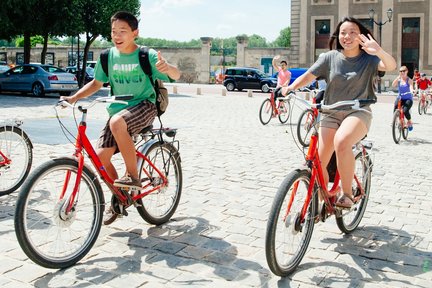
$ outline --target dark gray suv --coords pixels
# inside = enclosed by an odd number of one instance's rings
[[[236,89],[241,92],[244,89],[260,90],[266,93],[270,91],[270,88],[276,87],[277,79],[270,77],[256,68],[236,67],[228,68],[225,73],[225,78],[223,84],[228,91],[232,91]]]

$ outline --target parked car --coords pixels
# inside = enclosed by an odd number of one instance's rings
[[[7,65],[0,65],[0,73],[3,73],[9,70],[11,68]]]
[[[26,64],[22,65],[19,65],[5,72],[0,74],[0,91],[14,91],[26,93],[31,93],[35,96],[43,96],[47,93],[59,93],[60,95],[67,96],[77,89],[78,89],[78,85],[76,76],[63,70],[63,69],[50,65],[32,64]]]
[[[97,63],[97,61],[87,61],[87,65],[85,66],[93,68],[94,69]]]
[[[240,91],[244,89],[258,89],[266,93],[270,91],[270,88],[276,87],[277,79],[270,77],[256,68],[240,67],[235,67],[233,68],[228,68],[225,73],[225,78],[223,84],[228,91],[232,91],[236,89]]]
[[[94,69],[88,66],[86,68],[86,73],[84,81],[84,84],[86,84],[94,79]],[[66,72],[71,73],[77,76],[77,66],[69,66],[65,68]],[[80,71],[82,71],[81,69]]]

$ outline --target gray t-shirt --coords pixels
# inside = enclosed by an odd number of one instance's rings
[[[357,57],[345,57],[342,52],[335,50],[331,50],[321,55],[313,65],[309,68],[309,72],[318,77],[323,77],[327,83],[324,102],[326,104],[332,104],[342,100],[365,99],[376,99],[373,84],[380,60],[377,56],[370,55],[363,51]]]

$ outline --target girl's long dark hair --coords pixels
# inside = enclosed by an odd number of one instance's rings
[[[354,23],[359,27],[360,33],[368,37],[367,35],[369,34],[373,37],[374,41],[375,39],[369,29],[364,26],[360,21],[355,18],[351,17],[344,17],[341,22],[337,25],[336,29],[330,38],[329,43],[329,49],[331,50],[335,49],[342,50],[343,48],[339,41],[338,37],[340,32],[340,28],[342,24],[346,22],[350,22]],[[336,40],[336,45],[335,43]]]

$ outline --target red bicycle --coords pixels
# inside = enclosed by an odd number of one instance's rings
[[[32,153],[33,145],[28,136],[20,126],[24,123],[18,120],[14,121],[7,122],[4,124],[0,125],[0,196],[7,195],[13,192],[24,182],[30,171],[34,154]]]
[[[275,99],[274,89],[271,89],[271,93],[270,97],[264,100],[260,107],[259,116],[260,122],[264,125],[268,124],[272,118],[278,116],[279,120],[284,125],[288,120],[290,115],[291,107],[289,98],[283,97],[279,97]]]
[[[401,136],[406,140],[407,140],[408,135],[409,131],[407,122],[406,122],[404,113],[403,109],[402,100],[399,98],[398,102],[397,107],[393,115],[392,128],[392,134],[394,142],[397,144],[400,142]]]
[[[418,111],[419,115],[426,114],[429,105],[429,101],[427,99],[428,94],[426,91],[422,90],[420,90],[419,93],[420,94],[418,106]]]
[[[97,103],[123,103],[131,97],[99,97],[86,106],[77,106],[82,114],[75,143],[75,151],[72,157],[63,157],[50,160],[34,170],[22,187],[16,204],[15,221],[15,229],[19,244],[28,257],[36,263],[47,268],[64,268],[73,265],[85,256],[94,244],[100,232],[105,204],[103,190],[96,174],[85,162],[87,155],[98,174],[112,193],[111,204],[115,212],[127,216],[126,208],[134,205],[143,219],[151,224],[159,225],[168,221],[176,210],[180,199],[182,187],[182,172],[179,151],[179,142],[175,140],[176,129],[153,129],[149,127],[143,130],[136,139],[137,166],[142,184],[142,190],[122,189],[113,186],[113,180],[108,175],[86,134],[86,120],[88,109]],[[59,105],[74,107],[65,101],[60,101]],[[172,137],[172,141],[166,141],[164,136]]]
[[[365,212],[370,193],[372,162],[367,150],[372,148],[371,143],[361,141],[352,148],[355,158],[355,173],[352,188],[354,203],[350,209],[337,208],[335,204],[339,188],[340,177],[338,172],[335,168],[334,180],[330,172],[330,181],[334,183],[329,190],[324,179],[321,163],[318,152],[319,133],[317,127],[321,119],[321,112],[326,111],[330,112],[335,109],[344,108],[360,110],[362,104],[374,103],[376,100],[365,100],[343,101],[331,105],[311,104],[292,93],[291,95],[302,102],[316,113],[313,125],[314,129],[311,136],[308,150],[305,156],[306,166],[295,170],[286,176],[279,188],[272,204],[267,224],[265,247],[267,262],[272,272],[279,276],[287,276],[295,270],[307,251],[315,223],[326,220],[330,215],[335,215],[337,225],[342,232],[350,233],[357,228]]]

